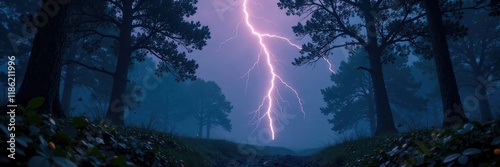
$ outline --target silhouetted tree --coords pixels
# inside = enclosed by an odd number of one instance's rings
[[[490,0],[489,6],[490,8],[489,14],[487,15],[492,16],[500,16],[500,1],[498,0]],[[475,0],[477,1],[479,0]]]
[[[176,124],[177,123],[187,118],[187,114],[181,112],[183,107],[193,105],[189,102],[185,102],[181,97],[185,96],[186,93],[192,93],[185,91],[188,82],[176,82],[174,75],[164,75],[160,77],[155,75],[154,70],[156,65],[152,58],[147,57],[143,63],[134,63],[128,76],[131,78],[131,82],[142,87],[136,87],[136,91],[140,91],[140,101],[136,101],[137,108],[129,112],[135,116],[129,120],[139,124],[153,124],[153,122],[150,123],[147,121],[156,119],[156,125],[165,130],[173,130]],[[155,116],[157,118],[147,118]]]
[[[186,96],[183,99],[188,102],[192,105],[184,106],[182,110],[191,116],[196,120],[199,127],[198,135],[202,136],[202,131],[204,126],[206,126],[206,137],[209,138],[210,136],[210,129],[217,126],[221,127],[227,131],[231,131],[232,127],[230,120],[227,118],[233,107],[230,102],[225,99],[225,95],[222,93],[221,89],[215,82],[211,81],[196,80],[196,81],[191,82],[187,88]]]
[[[492,119],[492,115],[488,98],[489,96],[487,89],[495,86],[495,82],[500,80],[500,56],[497,55],[500,53],[500,30],[498,26],[500,22],[498,18],[488,16],[488,11],[482,10],[471,10],[469,11],[465,11],[464,17],[461,21],[464,25],[468,27],[468,34],[464,37],[449,43],[451,56],[458,82],[459,87],[466,87],[472,89],[473,94],[479,101],[479,109],[482,121]]]
[[[105,72],[108,69],[113,69],[116,65],[116,56],[112,55],[108,48],[110,44],[109,40],[102,42],[97,49],[93,49],[89,48],[84,45],[91,37],[87,37],[76,41],[69,47],[64,59],[63,74],[63,87],[61,99],[61,103],[65,109],[72,109],[71,105],[73,89],[77,87],[81,88],[88,89],[92,96],[107,97],[109,98],[110,91],[112,79],[110,74]]]
[[[32,0],[27,0],[23,1],[0,1],[0,20],[2,20],[2,26],[0,26],[0,34],[2,34],[0,37],[0,54],[5,55],[16,55],[16,58],[21,58],[20,55],[24,55],[29,53],[36,28],[33,24],[32,19],[32,14],[40,9],[40,8],[37,4],[38,1]],[[6,59],[6,56],[2,56],[0,59],[0,64],[4,64],[2,61]]]
[[[436,66],[442,101],[444,115],[443,126],[447,127],[452,126],[459,126],[469,121],[466,116],[465,116],[459,94],[455,76],[452,65],[446,37],[447,31],[443,23],[441,8],[438,1],[428,0],[424,0],[423,2],[426,13],[429,31],[429,33],[431,40],[433,56]]]
[[[376,127],[375,108],[373,92],[369,74],[363,71],[357,69],[358,66],[367,64],[367,62],[363,55],[358,53],[349,57],[348,60],[341,63],[337,72],[331,75],[331,80],[334,84],[331,86],[321,90],[324,100],[327,104],[327,106],[321,108],[321,112],[326,115],[332,115],[333,119],[328,119],[329,123],[333,124],[332,130],[340,132],[351,128],[361,119],[368,117],[370,128],[370,132],[374,132]]]
[[[373,89],[370,80],[370,75],[364,71],[358,70],[358,66],[364,66],[368,64],[366,57],[367,53],[361,49],[348,58],[347,62],[342,62],[337,73],[332,75],[331,79],[334,83],[334,85],[321,90],[325,101],[328,107],[321,108],[322,113],[326,115],[332,114],[334,118],[327,120],[334,125],[332,130],[341,132],[352,127],[358,121],[364,118],[368,118],[370,127],[370,132],[374,135],[376,127],[376,121]],[[392,107],[403,109],[397,112],[401,114],[406,111],[415,112],[421,112],[425,110],[425,100],[416,94],[420,87],[420,83],[416,82],[412,76],[406,57],[402,57],[389,64],[384,66],[384,74],[387,85],[388,94]],[[401,122],[404,120],[398,120]]]
[[[113,79],[109,108],[107,112],[106,117],[116,124],[124,124],[124,109],[128,106],[124,103],[122,98],[127,90],[127,85],[128,81],[127,77],[130,64],[135,60],[140,61],[144,60],[144,57],[151,55],[157,57],[160,61],[157,70],[158,76],[164,71],[174,74],[179,81],[190,79],[195,79],[195,70],[198,66],[194,60],[187,60],[185,52],[179,51],[178,45],[182,46],[188,53],[194,49],[200,49],[206,44],[206,40],[211,37],[207,26],[201,26],[200,22],[187,21],[186,17],[192,16],[196,11],[196,0],[186,0],[182,1],[166,0],[106,0],[102,1],[84,1],[87,3],[84,8],[76,13],[81,16],[81,21],[76,21],[80,29],[74,30],[85,35],[98,35],[104,38],[109,38],[117,42],[113,48],[118,58],[116,68],[112,73]],[[117,33],[110,33],[102,32],[94,27],[106,26],[116,30]]]
[[[56,117],[66,117],[62,110],[59,97],[59,89],[63,55],[65,50],[65,46],[67,38],[66,33],[67,23],[69,16],[69,1],[64,4],[57,3],[59,11],[51,17],[47,17],[45,21],[37,18],[38,23],[46,23],[40,25],[34,39],[33,45],[26,73],[23,81],[18,93],[16,95],[18,105],[19,104],[26,105],[28,101],[35,97],[45,97],[45,103],[37,110],[41,113],[50,113]],[[42,4],[46,3],[50,0],[43,0]],[[42,9],[38,12],[47,12]]]
[[[425,14],[418,6],[418,1],[407,1],[361,0],[357,1],[345,0],[282,0],[277,4],[283,9],[287,8],[287,15],[304,15],[310,17],[304,25],[300,23],[292,28],[298,36],[310,35],[313,41],[304,45],[301,51],[303,56],[295,59],[294,65],[301,65],[317,61],[324,56],[328,56],[331,50],[342,47],[349,49],[360,46],[367,51],[369,60],[370,68],[364,68],[370,73],[374,92],[377,115],[377,127],[376,134],[396,131],[387,93],[382,70],[382,65],[386,62],[394,60],[395,54],[383,54],[383,51],[392,50],[400,55],[409,55],[409,47],[404,43],[421,34],[421,28],[423,24],[423,17]],[[339,41],[343,39],[347,42]],[[353,21],[357,19],[361,21]]]
[[[27,0],[23,1],[0,1],[0,18],[1,22],[0,31],[0,56],[0,64],[4,64],[8,60],[6,56],[16,56],[16,75],[18,76],[16,79],[16,88],[19,88],[23,80],[23,76],[25,75],[34,36],[36,32],[36,28],[32,21],[33,13],[38,11],[40,8],[37,4],[38,1],[32,0]]]
[[[426,108],[427,112],[425,116],[423,116],[426,121],[426,126],[429,127],[433,126],[434,127],[438,127],[442,125],[443,116],[441,98],[437,78],[435,67],[435,64],[432,59],[421,59],[413,62],[411,67],[413,75],[417,81],[421,82],[421,87],[417,93],[419,96],[423,97],[427,102]]]

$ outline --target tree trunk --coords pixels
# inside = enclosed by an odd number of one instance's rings
[[[424,0],[423,2],[425,7],[432,46],[433,54],[435,61],[439,84],[444,114],[443,127],[461,126],[468,121],[464,113],[461,103],[457,85],[450,57],[446,36],[446,30],[442,22],[442,14],[439,5],[439,1],[431,0]]]
[[[377,40],[377,30],[373,23],[375,23],[375,18],[374,14],[376,9],[372,9],[369,0],[363,1],[365,7],[363,10],[363,14],[365,17],[364,21],[366,26],[367,42],[364,48],[367,52],[369,56],[370,69],[370,73],[372,81],[375,102],[375,106],[377,121],[377,127],[375,131],[375,135],[383,134],[386,133],[397,132],[395,127],[391,109],[389,103],[385,82],[383,76],[381,59],[381,55],[384,49],[385,48],[379,48]]]
[[[210,138],[210,134],[211,124],[209,120],[206,126],[206,131],[207,135],[206,133],[206,138],[209,139]]]
[[[374,91],[370,90],[369,94],[366,98],[368,103],[368,112],[370,127],[370,133],[373,137],[375,135],[376,127],[376,110],[374,104],[374,99],[373,92]]]
[[[40,17],[38,31],[35,36],[31,53],[28,64],[27,70],[20,88],[16,96],[17,100],[17,104],[26,105],[28,101],[35,97],[45,97],[45,102],[42,106],[38,108],[38,112],[41,113],[51,114],[56,117],[61,118],[65,117],[65,113],[62,111],[59,99],[59,92],[61,76],[62,60],[66,48],[65,46],[67,38],[66,31],[66,27],[68,19],[69,5],[68,6],[69,1],[63,4],[59,4],[59,11],[52,17],[51,17],[41,9],[39,14],[44,14],[48,17]],[[43,0],[42,3],[46,3],[50,0]]]
[[[197,136],[201,138],[202,138],[203,134],[202,136],[203,126],[203,120],[201,118],[197,121],[199,121],[199,128],[198,135]]]
[[[492,119],[492,115],[488,98],[485,85],[482,85],[479,89],[478,93],[480,94],[476,95],[477,99],[478,97],[480,110],[481,116],[481,120],[484,121],[488,121]]]
[[[490,85],[486,79],[484,79],[488,77],[483,77],[482,74],[483,71],[481,66],[483,66],[476,63],[472,64],[471,63],[472,69],[472,74],[477,77],[476,78],[476,84],[479,85],[475,88],[474,93],[479,102],[479,108],[481,117],[480,120],[483,121],[487,121],[492,119],[492,114],[487,93],[487,88],[495,84]],[[469,55],[474,55],[472,51]],[[472,43],[471,46],[473,46]],[[482,64],[484,63],[479,63]]]
[[[71,99],[74,82],[75,76],[75,65],[71,64],[67,64],[66,67],[65,73],[66,73],[64,81],[63,90],[62,95],[61,102],[63,109],[69,111],[71,108]]]
[[[61,100],[61,104],[64,112],[65,111],[69,111],[71,108],[71,101],[73,86],[75,82],[75,74],[76,66],[77,65],[69,63],[71,64],[66,64],[64,82],[62,95]],[[77,56],[78,48],[79,47],[77,44],[73,44],[72,46],[68,48],[68,53],[65,55],[68,56],[64,59],[74,60]]]
[[[377,123],[377,127],[375,131],[375,135],[387,133],[397,132],[395,127],[393,118],[392,113],[389,102],[382,70],[381,56],[381,52],[368,50],[369,55],[371,75],[374,94],[375,104],[376,117]]]
[[[118,44],[118,59],[113,77],[113,82],[111,94],[110,101],[106,116],[107,119],[111,120],[112,123],[118,125],[124,125],[124,111],[125,107],[127,107],[123,100],[123,96],[127,96],[125,94],[128,82],[127,78],[129,70],[129,67],[132,61],[130,48],[131,42],[131,36],[132,14],[132,1],[128,0],[123,0],[123,14],[121,27],[119,27],[120,33]]]

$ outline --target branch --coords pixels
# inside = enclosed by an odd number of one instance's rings
[[[421,14],[413,18],[407,20],[398,24],[397,28],[392,30],[386,37],[388,38],[384,39],[384,43],[386,46],[391,45],[395,43],[400,42],[400,39],[402,39],[406,37],[410,38],[414,36],[412,35],[423,36],[424,33],[425,35],[425,31],[421,32],[411,33],[403,35],[397,39],[396,38],[397,35],[402,35],[398,33],[400,33],[402,29],[402,26],[410,23],[411,22],[415,21],[425,16],[425,12],[424,14]]]
[[[143,44],[149,40],[158,33],[159,33],[155,28],[154,32],[149,32],[149,34],[145,37],[139,41],[138,41],[134,44],[132,45],[131,50],[134,51],[139,49],[142,45]]]
[[[359,41],[357,42],[364,44],[366,43],[364,39],[362,38],[357,34],[351,31],[346,27],[341,18],[338,14],[337,11],[336,6],[335,8],[333,1],[331,4],[332,10],[336,10],[334,11],[329,11],[325,6],[321,6],[322,8],[333,16],[338,24],[339,24],[340,28],[344,30],[344,32],[353,38],[357,40]]]
[[[383,59],[381,63],[379,64],[383,64],[388,63],[386,62],[390,60],[388,56],[387,58]]]
[[[364,70],[370,73],[372,72],[371,69],[370,69],[366,67],[360,66],[356,69],[360,70]]]
[[[360,7],[361,5],[361,4],[353,2],[354,1],[348,0],[341,0],[344,2],[353,6]]]
[[[77,39],[92,35],[98,35],[105,38],[109,38],[117,40],[119,40],[119,37],[114,35],[108,34],[104,34],[96,30],[90,29],[92,30],[83,30],[71,31],[74,33],[84,33],[84,35],[80,37],[76,38]]]
[[[486,73],[490,72],[493,73],[495,68],[494,67],[498,65],[500,65],[500,60],[497,61],[482,69],[481,68],[481,73]]]
[[[134,10],[134,13],[141,10],[142,9],[146,9],[141,7],[145,4],[146,1],[149,1],[147,0],[142,0],[138,2],[137,2],[135,6],[132,10],[133,12]]]
[[[101,67],[101,69],[97,68],[96,66],[92,67],[83,63],[79,62],[80,61],[68,60],[64,60],[66,61],[62,64],[76,64],[84,67],[88,69],[103,73],[109,75],[113,77],[114,75],[114,73],[106,70],[103,70],[105,69]]]
[[[106,2],[108,2],[113,5],[119,8],[119,9],[123,11],[123,6],[119,4],[117,4],[119,3],[113,0],[106,0]]]
[[[88,13],[84,11],[81,12],[83,13],[76,13],[72,15],[79,15],[88,16],[92,18],[96,18],[101,20],[102,21],[109,22],[114,24],[118,27],[122,26],[121,25],[121,23],[117,20],[111,16],[106,14],[100,13],[102,12],[100,9],[96,8],[97,7],[90,2],[92,1],[87,1],[87,5],[91,7],[94,12],[90,13]],[[123,10],[122,6],[120,6],[115,2],[114,2],[111,0],[105,0],[108,2],[115,5],[120,11],[124,11]]]

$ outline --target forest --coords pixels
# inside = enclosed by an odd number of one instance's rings
[[[273,1],[255,0],[109,0],[95,1],[73,0],[36,0],[0,1],[0,75],[1,91],[0,141],[5,153],[0,158],[0,166],[259,166],[498,166],[500,162],[500,55],[500,0],[277,0]],[[324,64],[329,65],[329,73],[317,71]]]

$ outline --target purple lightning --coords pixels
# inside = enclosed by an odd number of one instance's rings
[[[335,73],[335,70],[334,72],[333,67],[329,60],[325,57],[323,55],[322,59],[323,57],[323,61],[324,59],[327,64],[328,64],[328,68],[331,73]]]
[[[294,44],[288,39],[284,37],[279,36],[270,34],[265,34],[257,32],[254,27],[249,20],[250,15],[248,11],[247,4],[248,0],[244,0],[243,5],[243,11],[245,19],[246,26],[250,29],[252,34],[256,36],[259,40],[259,45],[260,43],[261,48],[264,53],[267,65],[269,69],[269,74],[271,75],[270,84],[267,93],[262,102],[259,106],[257,110],[259,111],[267,104],[265,111],[265,115],[260,118],[267,117],[269,122],[269,127],[271,131],[271,139],[274,140],[275,138],[275,131],[273,123],[274,121],[272,116],[273,110],[275,104],[274,100],[276,100],[275,93],[277,93],[276,86],[277,80],[284,85],[294,93],[295,93],[297,99],[300,106],[300,109],[305,116],[304,108],[303,110],[302,100],[299,95],[297,91],[287,83],[275,72],[275,68],[271,58],[272,56],[266,45],[263,40],[264,37],[276,38],[281,39],[287,41],[291,45],[295,47],[300,48],[298,45]],[[263,54],[259,54],[259,58],[262,55]],[[252,68],[255,67],[255,63]],[[259,62],[260,58],[257,60]]]
[[[242,77],[247,76],[246,89],[248,85],[248,81],[250,76],[250,72],[254,69],[261,60],[261,56],[265,56],[265,60],[268,70],[269,74],[271,77],[269,81],[269,86],[266,94],[263,98],[261,103],[258,107],[258,109],[254,111],[257,115],[261,111],[265,111],[263,115],[257,118],[259,123],[265,117],[269,122],[268,126],[271,132],[271,139],[274,140],[275,138],[274,115],[279,115],[274,110],[278,109],[281,111],[284,109],[280,106],[278,101],[280,98],[282,102],[289,103],[284,100],[278,90],[277,86],[282,85],[289,89],[289,90],[295,94],[298,103],[301,111],[305,116],[302,100],[298,92],[290,85],[275,71],[274,56],[269,50],[268,47],[264,41],[264,38],[273,38],[283,40],[287,42],[290,45],[300,50],[303,49],[298,45],[293,43],[288,38],[277,35],[258,32],[254,27],[250,21],[250,17],[249,10],[247,6],[249,0],[243,0],[242,11],[244,15],[243,21],[236,26],[235,35],[222,42],[219,46],[219,50],[222,45],[227,42],[233,39],[238,35],[238,31],[240,24],[244,21],[249,30],[251,34],[258,38],[258,42],[261,48],[260,52],[257,56],[257,60],[252,66]],[[326,57],[322,57],[329,66],[330,72],[334,73],[332,66],[328,59]],[[276,121],[280,121],[277,118]]]

